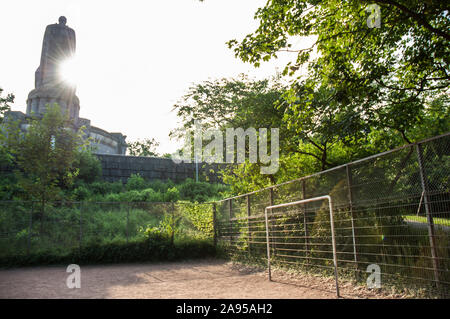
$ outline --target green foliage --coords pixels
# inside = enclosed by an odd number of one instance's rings
[[[212,214],[212,206],[208,205],[209,206],[196,203],[188,202],[183,201],[181,207],[182,211],[182,215],[186,217],[185,221],[188,221],[197,231],[200,237],[205,239],[213,237],[214,228]]]
[[[223,130],[229,127],[280,127],[280,169],[276,175],[261,176],[258,163],[241,164],[223,171],[223,180],[232,187],[232,194],[243,193],[333,167],[340,164],[391,149],[401,145],[444,133],[450,129],[448,84],[449,55],[448,12],[443,2],[428,3],[413,1],[392,2],[382,1],[347,1],[344,6],[340,1],[289,1],[269,1],[257,11],[255,17],[259,22],[259,27],[240,41],[232,40],[227,43],[239,59],[257,65],[276,57],[280,51],[290,51],[296,59],[285,67],[282,76],[289,76],[289,89],[283,85],[278,77],[271,86],[268,81],[249,81],[245,78],[204,82],[191,87],[188,92],[175,107],[185,129],[192,127],[196,118],[207,128],[214,127]],[[381,28],[368,28],[367,21],[370,14],[365,8],[372,3],[381,6]],[[296,39],[301,38],[311,39],[312,46],[300,48]],[[174,137],[182,131],[178,130],[171,133]]]
[[[0,266],[11,266],[35,264],[48,264],[76,260],[84,263],[109,262],[159,261],[213,256],[212,231],[201,225],[212,225],[211,205],[199,204],[203,206],[203,211],[197,204],[183,203],[142,204],[106,203],[63,203],[47,204],[44,227],[41,227],[41,217],[39,212],[34,211],[31,202],[0,202],[0,232],[8,234],[8,238],[0,239]],[[31,225],[29,219],[33,217]]]
[[[191,200],[195,202],[204,202],[211,198],[217,194],[217,190],[208,183],[204,182],[197,182],[191,179],[187,179],[186,181],[178,186],[179,192],[181,199],[186,200]]]
[[[227,186],[220,184],[211,184],[204,182],[196,182],[191,179],[188,179],[182,183],[176,184],[171,181],[164,182],[156,180],[157,181],[148,182],[137,174],[129,178],[125,187],[128,191],[124,191],[123,186],[119,183],[96,182],[91,184],[87,184],[84,186],[90,190],[90,197],[85,199],[89,200],[113,202],[176,202],[180,200],[186,200],[200,202],[205,202],[221,198],[221,195],[228,189]]]
[[[180,191],[175,187],[171,187],[173,188],[169,188],[165,194],[164,192],[164,201],[167,202],[175,202],[179,200],[180,198]]]
[[[88,187],[87,187],[83,185],[76,187],[72,192],[75,199],[75,200],[79,201],[82,201],[88,199],[92,194],[88,188]]]
[[[99,160],[95,155],[88,151],[81,151],[77,153],[74,165],[78,170],[78,174],[76,180],[82,181],[86,183],[92,183],[98,180],[101,176],[102,171],[101,164]]]
[[[141,190],[147,187],[147,183],[144,178],[139,175],[141,174],[132,174],[128,179],[126,184],[126,188],[128,191],[133,190]]]
[[[127,149],[128,155],[132,156],[153,157],[158,157],[159,155],[156,150],[156,149],[159,145],[159,144],[154,138],[150,139],[146,138],[148,139],[133,141],[135,142],[129,142],[128,145]]]
[[[42,119],[32,119],[27,132],[22,135],[18,130],[8,130],[8,145],[10,150],[15,156],[18,169],[15,172],[18,178],[19,184],[26,192],[22,195],[27,199],[33,199],[41,201],[41,203],[51,200],[56,200],[61,198],[61,190],[70,186],[77,175],[79,171],[74,165],[78,150],[84,146],[81,130],[77,133],[72,128],[72,124],[67,114],[63,115],[58,105],[47,106],[47,111]]]
[[[8,148],[6,144],[7,132],[4,127],[0,127],[0,169],[9,166],[13,161],[13,157],[12,157]],[[13,103],[15,98],[13,94],[9,94],[5,97],[2,97],[3,90],[0,86],[0,125],[2,125],[4,121],[5,115],[10,111],[10,107],[9,103]]]
[[[188,91],[174,107],[177,112],[177,116],[181,119],[182,126],[170,132],[171,137],[179,138],[183,137],[184,131],[194,128],[194,120],[200,121],[204,129],[213,128],[223,130],[227,127],[241,127],[245,129],[249,127],[277,127],[281,128],[281,121],[283,113],[283,109],[274,108],[274,104],[281,98],[284,88],[279,79],[275,77],[269,80],[251,80],[246,76],[242,74],[237,78],[224,78],[211,81],[207,81],[191,86]]]
[[[326,119],[330,115],[336,118],[343,132],[360,133],[363,124],[396,130],[406,139],[407,132],[420,121],[420,113],[431,98],[446,94],[449,83],[448,70],[449,65],[448,54],[450,35],[448,31],[450,24],[446,5],[442,2],[400,1],[347,1],[344,6],[340,1],[289,1],[268,1],[265,6],[257,11],[255,17],[260,22],[257,30],[240,41],[233,40],[228,42],[229,47],[234,49],[237,57],[258,66],[260,62],[275,58],[280,51],[290,51],[296,54],[296,61],[287,65],[283,74],[300,74],[292,87],[292,97],[297,95],[301,108],[318,107]],[[366,8],[371,3],[379,5],[381,24],[380,28],[370,28],[367,23],[370,14]],[[310,47],[294,47],[291,40],[297,37],[311,37],[312,43]],[[317,98],[325,89],[327,103],[321,106]]]
[[[6,97],[2,97],[3,90],[0,86],[0,124],[2,123],[5,115],[9,110],[10,112],[10,103],[14,103],[15,96],[14,95],[14,94],[9,93]]]
[[[150,188],[158,192],[162,193],[166,192],[169,188],[171,188],[175,186],[175,184],[174,182],[170,180],[166,181],[156,180],[152,180],[154,181],[149,181],[148,184],[149,188]]]
[[[89,185],[89,189],[90,188],[93,194],[106,195],[112,193],[119,193],[123,191],[124,187],[122,183],[120,182],[94,182],[90,184]]]
[[[165,214],[163,218],[157,227],[153,227],[149,226],[141,230],[150,241],[155,240],[169,240],[173,246],[175,240],[175,236],[181,231],[179,227],[179,222],[181,218],[180,216],[175,216],[174,212],[176,207],[172,207],[173,213]]]
[[[141,192],[145,201],[152,202],[163,202],[163,196],[161,192],[159,191],[155,191],[155,190],[151,188],[147,188]]]
[[[74,263],[79,264],[114,263],[170,261],[214,257],[215,255],[215,248],[210,241],[193,240],[189,241],[179,242],[172,245],[167,239],[156,236],[152,236],[147,239],[138,241],[128,242],[121,241],[107,244],[91,244],[80,249],[74,249],[62,255],[50,253],[35,253],[28,255],[20,255],[0,257],[0,265],[3,267],[9,267],[58,264],[69,264]]]

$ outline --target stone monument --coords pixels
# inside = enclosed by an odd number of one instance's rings
[[[30,92],[28,96],[26,114],[30,116],[33,112],[36,115],[41,115],[45,113],[46,104],[58,103],[63,112],[67,112],[75,124],[78,120],[80,107],[78,98],[76,95],[76,86],[63,81],[59,73],[59,68],[64,61],[74,56],[76,49],[76,40],[75,31],[66,25],[67,20],[63,16],[59,18],[59,23],[52,24],[47,26],[45,31],[42,48],[40,64],[35,73],[35,89]]]
[[[79,99],[76,95],[76,86],[64,81],[60,73],[61,64],[75,55],[76,47],[76,40],[75,31],[66,25],[67,21],[65,17],[61,16],[58,22],[47,26],[44,35],[40,63],[35,73],[35,88],[29,93],[27,101],[26,114],[19,111],[13,111],[9,112],[9,117],[13,120],[18,120],[23,131],[27,130],[29,125],[29,119],[32,117],[42,117],[46,110],[47,105],[56,103],[61,107],[62,111],[69,115],[74,129],[78,129],[84,125],[87,137],[92,139],[91,145],[93,152],[99,154],[111,154],[122,155],[126,153],[127,145],[125,139],[127,137],[120,133],[111,133],[92,125],[90,120],[79,117],[80,105]]]

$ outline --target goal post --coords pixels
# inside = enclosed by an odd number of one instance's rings
[[[340,297],[338,280],[337,263],[336,245],[335,234],[333,213],[332,200],[329,195],[326,195],[292,202],[273,205],[265,207],[265,221],[266,235],[267,251],[268,273],[268,278],[271,282],[271,266],[270,262],[271,258],[270,249],[270,241],[268,219],[268,211],[278,208],[293,206],[310,202],[318,201],[327,200],[329,205],[330,218],[331,234],[332,242],[333,258],[335,278],[336,294],[338,298]]]

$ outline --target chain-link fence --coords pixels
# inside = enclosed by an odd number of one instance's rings
[[[332,197],[339,278],[349,277],[366,281],[368,266],[375,264],[380,267],[382,284],[419,289],[427,294],[449,297],[450,279],[450,133],[444,135],[386,152],[315,174],[254,192],[212,203],[201,204],[183,203],[154,203],[146,202],[124,203],[65,202],[46,204],[20,201],[0,202],[0,257],[45,253],[59,255],[94,244],[100,245],[115,242],[128,242],[142,239],[151,228],[164,229],[176,240],[193,238],[210,239],[234,256],[266,262],[267,244],[264,210],[268,206],[326,195]],[[272,264],[309,271],[333,274],[333,258],[329,209],[325,202],[312,202],[270,210],[268,222],[270,248]]]
[[[334,219],[339,273],[340,278],[349,277],[366,281],[368,266],[374,264],[380,267],[382,284],[386,286],[409,287],[427,294],[450,297],[450,183],[449,179],[450,165],[450,133],[386,152],[318,173],[258,191],[223,200],[216,204],[216,224],[217,240],[226,251],[238,258],[251,258],[262,261],[266,260],[266,232],[264,214],[265,207],[329,194],[333,202]],[[272,264],[305,270],[332,274],[333,262],[330,221],[328,204],[323,202],[313,202],[299,205],[270,210],[268,219],[270,248]]]
[[[66,255],[75,250],[92,245],[99,245],[113,243],[125,243],[142,240],[147,237],[149,231],[164,232],[173,241],[180,241],[194,239],[200,239],[213,240],[213,231],[212,204],[173,203],[131,202],[60,202],[43,204],[39,202],[27,201],[1,201],[0,206],[0,257],[21,256],[43,254],[58,256]]]

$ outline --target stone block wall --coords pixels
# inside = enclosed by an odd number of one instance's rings
[[[180,182],[188,178],[195,179],[195,163],[184,163],[176,164],[171,159],[150,157],[141,157],[120,155],[100,154],[96,154],[101,163],[102,167],[103,180],[112,182],[119,181],[126,182],[131,175],[139,173],[143,177],[148,180],[171,180],[175,182]],[[213,164],[199,163],[199,180],[206,180],[207,176],[209,181],[215,183],[221,182],[218,170],[226,164]]]

